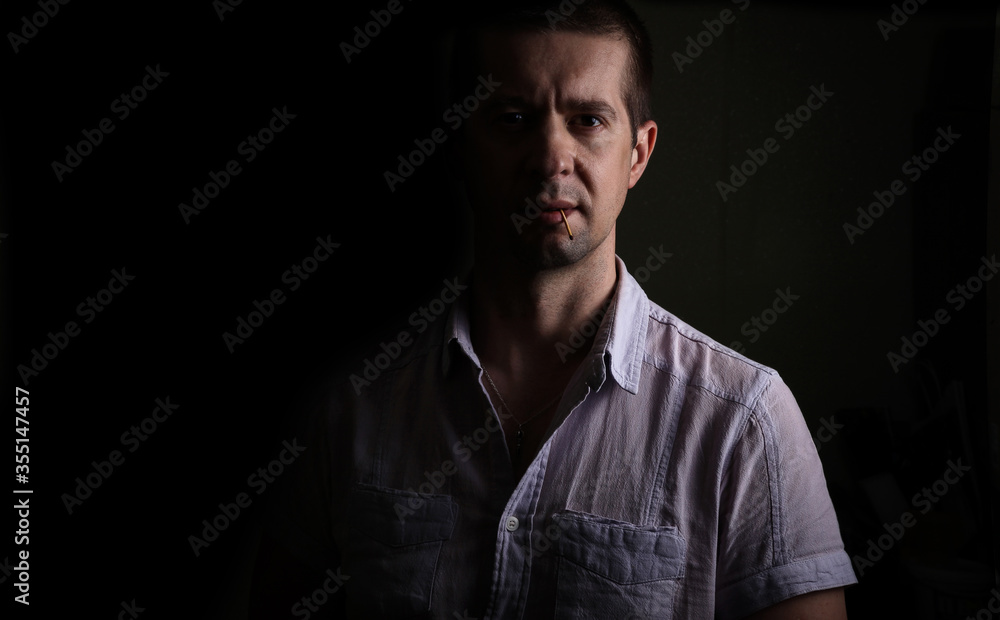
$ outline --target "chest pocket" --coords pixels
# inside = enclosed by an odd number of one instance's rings
[[[555,545],[557,560],[557,583],[555,618],[584,620],[614,618],[618,620],[671,619],[674,601],[684,574],[686,543],[674,526],[642,527],[583,513],[567,511],[553,515],[562,532]]]
[[[411,492],[359,484],[351,493],[348,522],[352,534],[343,555],[344,572],[350,577],[345,586],[350,617],[385,618],[409,618],[426,614],[430,609],[438,560],[443,542],[450,539],[457,519],[458,506],[448,495],[420,495]]]

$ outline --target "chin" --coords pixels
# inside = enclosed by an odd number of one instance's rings
[[[516,243],[514,250],[515,258],[528,269],[535,270],[551,269],[569,266],[578,262],[588,255],[591,249],[588,236],[581,230],[571,241],[567,235],[563,238],[545,240],[548,242],[536,245],[524,243]]]

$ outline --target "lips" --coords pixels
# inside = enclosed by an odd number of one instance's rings
[[[561,200],[545,201],[539,201],[539,205],[543,211],[555,211],[557,212],[561,210],[569,211],[576,208],[576,205],[569,201],[559,199]]]
[[[570,202],[565,200],[555,200],[553,201],[539,201],[538,206],[543,210],[539,215],[539,220],[548,224],[559,225],[563,225],[563,212],[568,220],[577,209],[577,206]]]

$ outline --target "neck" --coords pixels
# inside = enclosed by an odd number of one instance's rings
[[[613,292],[617,277],[612,244],[591,253],[571,265],[538,270],[528,269],[511,261],[477,257],[471,300],[471,338],[477,355],[500,385],[515,389],[534,399],[561,390],[589,350],[593,338],[570,354],[556,346],[568,345],[572,332],[595,317]]]

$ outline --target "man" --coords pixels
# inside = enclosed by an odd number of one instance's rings
[[[640,180],[654,149],[659,128],[650,118],[651,53],[647,34],[631,9],[617,2],[587,0],[568,16],[543,10],[517,12],[461,38],[456,88],[486,76],[497,89],[463,125],[458,157],[474,215],[475,264],[467,291],[460,291],[445,321],[437,321],[372,385],[336,396],[310,440],[312,490],[295,491],[300,505],[323,505],[314,527],[298,526],[283,540],[317,570],[337,568],[336,590],[353,618],[846,618],[842,587],[856,581],[843,546],[817,454],[795,401],[776,373],[744,358],[694,330],[649,300],[615,253],[615,224],[629,190]]]

